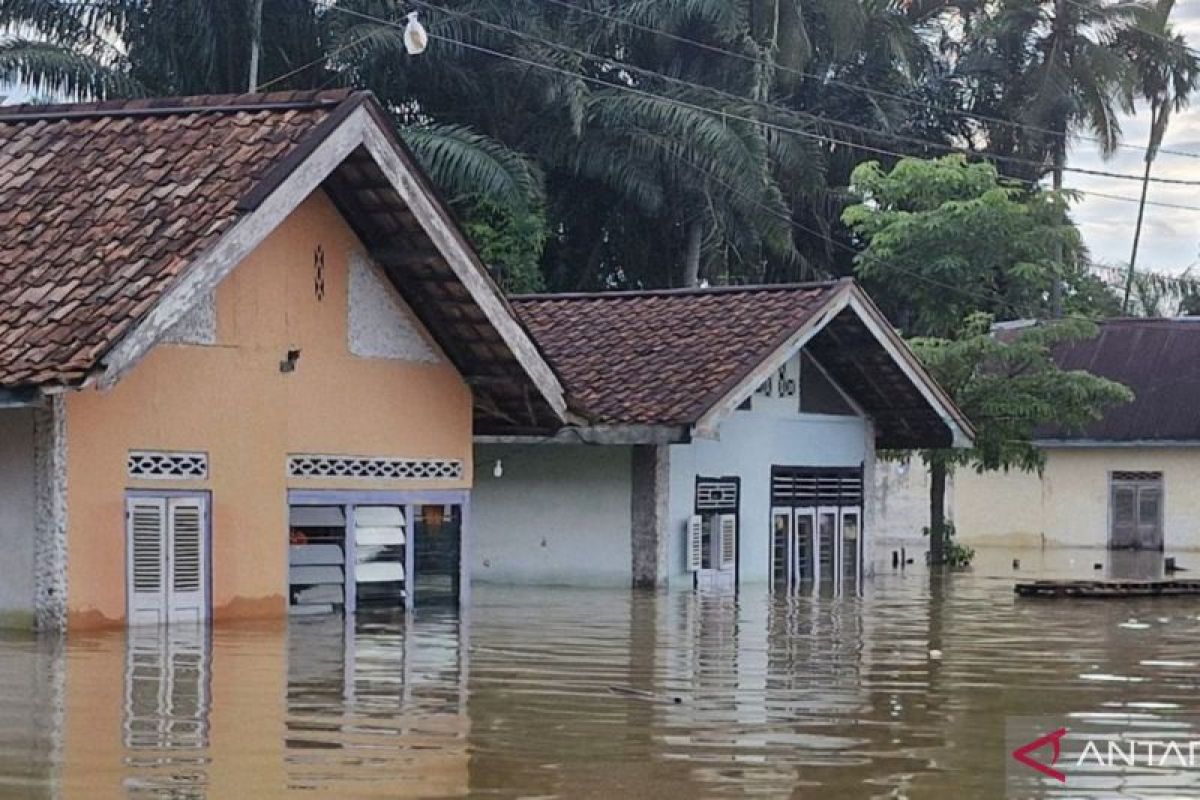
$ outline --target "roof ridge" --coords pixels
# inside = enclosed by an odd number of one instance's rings
[[[255,93],[172,96],[58,104],[22,104],[0,107],[0,124],[32,121],[105,117],[146,116],[221,112],[228,113],[256,110],[307,108],[338,105],[355,96],[370,93],[360,90],[344,89],[314,90]]]
[[[758,293],[807,290],[829,288],[854,281],[850,278],[841,278],[832,280],[781,284],[752,284],[732,286],[623,290],[595,292],[533,293],[508,296],[509,301],[515,303],[573,300],[593,300],[632,299],[642,297],[700,296],[741,293]]]

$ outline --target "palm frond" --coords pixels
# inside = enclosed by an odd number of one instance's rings
[[[541,177],[537,169],[528,159],[499,142],[461,125],[430,124],[404,127],[402,137],[436,185],[449,196],[480,196],[522,211],[542,201]]]
[[[81,100],[144,96],[147,92],[145,87],[120,66],[104,63],[91,56],[54,44],[17,38],[0,43],[0,81],[22,84],[37,94],[45,94]]]

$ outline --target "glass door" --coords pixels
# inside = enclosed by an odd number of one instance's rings
[[[792,569],[793,579],[792,588],[797,589],[803,584],[810,584],[814,581],[815,573],[815,563],[814,554],[816,550],[815,534],[816,522],[816,511],[808,507],[795,510],[795,529],[793,543],[793,560]]]
[[[863,567],[862,562],[863,549],[860,526],[861,514],[860,509],[856,507],[843,507],[841,511],[841,528],[840,532],[841,544],[841,566],[840,573],[846,586],[857,587],[861,580]]]
[[[794,541],[791,509],[784,508],[772,510],[771,567],[771,574],[770,578],[772,589],[776,591],[790,591],[793,587]]]
[[[823,507],[816,510],[816,571],[815,580],[822,584],[835,584],[839,577],[838,573],[841,559],[838,551],[840,542],[839,530],[839,509],[835,507]]]
[[[457,505],[417,505],[411,507],[413,523],[413,588],[415,605],[458,604],[461,590],[461,548],[462,508]]]

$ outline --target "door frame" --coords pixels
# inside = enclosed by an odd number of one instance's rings
[[[164,531],[168,531],[170,526],[169,499],[195,499],[203,502],[204,510],[203,534],[204,542],[202,555],[205,570],[204,591],[204,614],[199,624],[206,625],[211,622],[213,606],[213,503],[211,490],[155,489],[126,489],[124,493],[125,530],[123,551],[125,562],[125,595],[126,627],[132,627],[132,588],[129,577],[131,558],[129,529],[128,525],[129,501],[136,499],[162,499],[167,501],[164,519]],[[165,609],[166,624],[171,624],[168,599]],[[168,573],[165,586],[170,584],[170,577]]]
[[[693,482],[693,491],[692,516],[713,517],[712,543],[716,543],[720,534],[719,521],[722,516],[730,516],[734,517],[735,540],[732,576],[732,589],[736,593],[740,588],[741,544],[742,533],[741,516],[742,484],[741,476],[735,475],[716,476],[695,474]],[[732,483],[735,488],[735,501],[733,506],[722,506],[718,508],[699,508],[699,488],[702,483],[712,483]],[[693,590],[701,588],[701,575],[707,572],[720,573],[725,571],[718,567],[710,570],[699,569],[692,574]],[[715,554],[720,554],[720,547],[718,543],[715,547]]]
[[[412,524],[412,507],[423,505],[457,505],[460,509],[461,518],[459,552],[459,608],[469,605],[471,593],[470,570],[471,547],[469,490],[386,490],[288,489],[286,493],[285,520],[287,516],[286,509],[291,506],[342,506],[347,514],[347,538],[353,535],[353,523],[350,507],[358,505],[394,505],[404,507],[406,521],[405,554],[406,595],[405,608],[411,612],[415,599],[414,542],[415,528]],[[286,565],[288,560],[286,525],[281,537],[282,557]],[[356,610],[352,605],[346,608],[348,615]]]
[[[861,585],[864,573],[864,540],[862,528],[863,524],[863,511],[861,507],[853,506],[844,506],[839,509],[838,529],[839,549],[839,558],[843,560],[838,570],[839,580],[844,582],[846,576],[844,560],[845,552],[844,544],[845,524],[845,517],[853,515],[857,520],[857,537],[855,541],[855,570],[854,579],[856,587]]]
[[[1160,470],[1110,470],[1107,474],[1107,500],[1108,516],[1105,546],[1109,551],[1118,550],[1137,552],[1165,552],[1165,525],[1166,497],[1165,474]],[[1159,495],[1156,524],[1160,546],[1154,548],[1141,547],[1141,542],[1139,521],[1141,508],[1140,497],[1141,489],[1155,483]],[[1114,545],[1114,535],[1116,519],[1115,491],[1122,487],[1133,489],[1133,545],[1129,547]],[[1133,474],[1157,475],[1157,477],[1140,479],[1121,477]]]
[[[788,507],[772,507],[770,516],[771,522],[771,533],[769,559],[769,584],[773,592],[777,589],[776,562],[776,519],[783,518],[786,522],[783,547],[784,551],[783,564],[785,591],[791,592],[793,588],[794,568],[795,509]]]

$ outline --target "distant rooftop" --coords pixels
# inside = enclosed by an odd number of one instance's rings
[[[1055,359],[1063,369],[1085,370],[1127,385],[1136,394],[1133,402],[1111,409],[1100,421],[1081,432],[1041,431],[1038,438],[1067,441],[1087,440],[1119,442],[1200,442],[1200,323],[1197,317],[1117,319],[1101,323],[1099,333],[1095,338],[1059,347]]]

